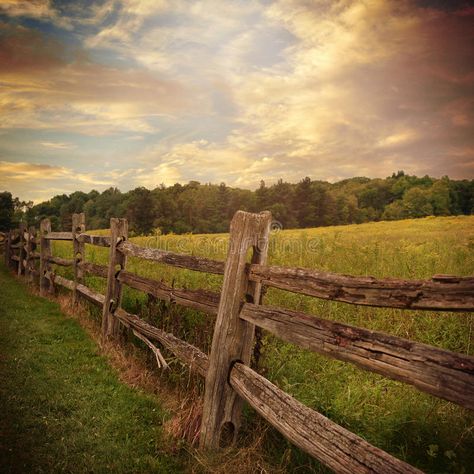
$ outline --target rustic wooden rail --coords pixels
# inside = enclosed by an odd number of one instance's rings
[[[239,211],[232,219],[228,255],[225,262],[139,246],[127,240],[127,222],[123,219],[111,219],[111,237],[86,234],[84,214],[74,215],[72,232],[52,232],[49,220],[42,221],[38,238],[34,228],[11,231],[4,238],[5,262],[21,274],[39,278],[42,293],[51,292],[58,286],[71,290],[75,300],[79,295],[103,310],[103,338],[117,338],[120,332],[119,324],[132,329],[137,335],[160,343],[180,360],[206,379],[200,442],[203,448],[218,448],[229,429],[234,441],[239,427],[242,401],[246,401],[287,438],[335,471],[343,473],[413,473],[419,471],[367,442],[301,403],[249,368],[255,326],[263,328],[284,340],[329,357],[352,363],[359,367],[412,385],[420,390],[474,410],[474,357],[452,352],[380,332],[364,329],[299,312],[261,304],[261,289],[263,285],[319,298],[352,304],[407,309],[466,312],[474,310],[474,278],[437,275],[430,280],[379,279],[336,274],[309,269],[272,266],[265,264],[271,218],[270,213],[252,214]],[[131,314],[120,307],[123,284],[157,298],[217,316],[210,355]],[[125,270],[129,255],[194,271],[224,275],[221,292],[171,287],[162,282],[140,276]],[[102,265],[85,261],[85,244],[109,247],[109,265]],[[51,254],[51,240],[72,241],[74,259],[57,258]],[[84,285],[85,274],[107,278],[107,290],[105,296]],[[51,265],[72,267],[73,281],[54,272]],[[251,262],[246,261],[249,249],[252,253]],[[34,265],[39,259],[39,271]],[[35,251],[40,242],[40,252]]]
[[[301,268],[293,268],[272,266],[252,265],[250,269],[250,279],[277,288],[324,299],[360,305],[409,309],[445,311],[474,311],[474,277],[465,278],[446,275],[438,275],[433,277],[431,281],[417,280],[410,281],[390,278],[378,279],[371,277],[357,277]]]

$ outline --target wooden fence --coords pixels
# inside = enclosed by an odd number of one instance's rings
[[[228,254],[226,262],[138,246],[128,240],[128,225],[126,219],[111,219],[110,237],[92,235],[85,232],[84,214],[74,214],[71,232],[52,232],[49,219],[42,220],[39,235],[32,226],[28,230],[23,226],[6,234],[5,261],[21,275],[39,279],[41,293],[53,292],[56,284],[71,290],[75,300],[80,296],[102,308],[102,333],[104,338],[117,338],[120,324],[132,329],[138,337],[158,341],[192,369],[205,378],[204,402],[200,441],[202,448],[219,448],[225,438],[234,441],[240,425],[242,402],[246,401],[288,439],[336,472],[347,473],[413,473],[419,470],[397,459],[297,401],[249,367],[255,325],[271,332],[284,340],[326,356],[355,364],[359,367],[414,386],[418,389],[470,409],[474,409],[474,357],[452,352],[380,332],[368,330],[281,308],[261,304],[262,286],[277,288],[314,297],[360,305],[397,308],[465,312],[474,310],[474,278],[439,275],[427,280],[380,279],[342,275],[309,269],[272,266],[266,264],[271,217],[269,212],[256,214],[238,211],[232,219]],[[120,306],[123,284],[158,298],[217,316],[210,354],[205,354],[197,348],[129,313]],[[223,284],[220,293],[203,290],[178,289],[127,271],[126,265],[129,255],[195,271],[223,275]],[[85,243],[109,248],[109,266],[85,262]],[[72,241],[75,257],[71,260],[52,256],[51,240]],[[84,274],[107,278],[107,288],[105,296],[84,285]],[[74,280],[69,280],[55,273],[51,265],[73,267]]]

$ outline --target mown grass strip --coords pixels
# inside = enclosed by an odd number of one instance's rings
[[[0,270],[0,407],[0,464],[2,472],[139,472],[175,473],[184,471],[182,461],[165,453],[161,448],[165,441],[161,426],[167,415],[155,399],[122,384],[95,345],[76,321],[66,317],[61,313],[57,303],[29,294],[24,284],[12,278],[2,264]]]

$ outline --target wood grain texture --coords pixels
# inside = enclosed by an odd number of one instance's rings
[[[350,474],[367,473],[394,474],[409,474],[422,473],[419,470],[379,449],[315,411],[302,404],[245,365],[237,362],[233,367],[229,377],[231,387],[261,415],[293,443],[322,462],[336,473]]]
[[[50,280],[51,281],[55,284],[61,285],[62,286],[72,291],[74,291],[74,281],[66,278],[60,275],[58,275],[53,272],[48,272],[47,275]]]
[[[35,238],[36,234],[36,230],[34,226],[30,226],[27,233],[25,237],[26,241],[26,258],[25,271],[25,275],[30,282],[33,279],[32,272],[34,269],[34,250],[36,247]]]
[[[195,290],[175,288],[169,286],[162,282],[146,278],[127,271],[121,271],[118,276],[118,280],[132,288],[139,290],[154,296],[159,299],[211,314],[217,314],[217,310],[219,302],[220,294],[206,290]]]
[[[310,269],[257,265],[251,265],[250,272],[250,279],[269,286],[324,299],[360,305],[409,309],[448,311],[474,311],[474,277],[434,276],[432,280],[404,280],[391,278],[377,279],[373,277],[360,277],[320,271]]]
[[[231,366],[237,360],[249,365],[255,327],[239,318],[240,307],[246,298],[256,302],[261,296],[256,293],[261,287],[249,286],[248,275],[246,268],[247,252],[252,248],[252,263],[263,263],[268,247],[268,239],[271,222],[271,214],[267,212],[256,214],[239,211],[233,217],[230,227],[229,251],[227,257],[221,294],[212,343],[209,368],[206,378],[203,412],[200,440],[201,448],[219,448],[224,429],[230,428],[232,435],[232,442],[235,441],[239,428],[242,403],[227,382]]]
[[[19,234],[20,238],[19,247],[19,251],[18,258],[19,256],[17,272],[18,276],[20,276],[25,273],[24,260],[26,256],[26,252],[24,246],[26,241],[25,240],[25,229],[26,227],[24,223],[20,223],[19,226]]]
[[[107,278],[108,274],[108,266],[97,264],[90,262],[85,262],[83,261],[79,263],[79,265],[84,273],[93,275],[105,278]]]
[[[197,348],[173,335],[155,327],[146,322],[135,315],[127,312],[121,308],[117,308],[114,314],[124,325],[135,330],[146,337],[158,341],[184,363],[189,366],[191,370],[196,371],[205,378],[208,368],[209,362],[208,356]]]
[[[75,282],[59,275],[55,274],[54,272],[48,271],[46,274],[46,278],[52,282],[72,291],[76,288],[77,294],[83,297],[97,306],[102,307],[104,303],[105,296],[93,290],[82,284],[75,285]]]
[[[106,296],[102,294],[94,291],[82,284],[77,284],[76,290],[78,294],[97,306],[102,307],[104,303],[105,297]]]
[[[40,295],[44,296],[46,291],[51,290],[52,292],[53,287],[52,283],[47,280],[46,276],[46,272],[50,271],[50,265],[48,261],[51,256],[51,242],[44,237],[49,234],[51,230],[51,224],[49,219],[43,219],[40,224]]]
[[[109,338],[118,338],[120,329],[119,322],[113,315],[111,309],[120,307],[122,294],[122,286],[120,282],[116,277],[118,272],[125,269],[126,257],[127,256],[117,250],[117,243],[127,239],[128,235],[128,223],[126,219],[121,219],[111,218],[110,223],[111,235],[110,240],[109,263],[108,267],[107,286],[103,308],[102,329],[102,336],[104,339]]]
[[[119,244],[118,248],[120,252],[130,256],[138,257],[153,261],[167,264],[172,266],[184,268],[191,270],[216,274],[223,274],[225,262],[213,260],[201,257],[186,255],[158,249],[141,247],[128,241],[126,241]]]
[[[77,236],[77,240],[81,243],[87,244],[104,247],[110,247],[110,237],[106,236],[101,236],[93,235],[85,233],[82,233]]]
[[[75,260],[71,259],[66,259],[61,257],[51,256],[47,258],[48,262],[56,265],[66,267],[73,266]]]
[[[4,262],[6,267],[10,269],[11,263],[11,256],[12,252],[11,248],[12,242],[12,232],[10,229],[6,234],[5,248],[4,253]]]
[[[414,386],[423,391],[474,410],[474,357],[452,352],[380,332],[373,331],[319,318],[302,313],[274,307],[245,304],[240,314],[241,318],[259,326],[275,334],[286,341],[327,356],[341,360],[351,362],[362,368]]]
[[[73,240],[71,232],[48,232],[43,238],[47,240]]]
[[[85,259],[85,244],[77,239],[80,234],[85,232],[85,213],[76,213],[72,215],[72,227],[71,231],[73,239],[73,267],[75,287],[73,293],[73,304],[77,304],[77,285],[84,283],[83,272],[79,264]]]

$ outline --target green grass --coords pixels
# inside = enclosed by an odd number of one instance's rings
[[[167,415],[154,398],[120,383],[117,376],[78,323],[62,314],[57,303],[31,295],[24,284],[13,279],[2,264],[0,270],[0,425],[0,470],[5,473],[104,472],[144,472],[168,473],[183,472],[179,457],[170,457],[159,448],[165,442],[161,427]]]
[[[361,370],[350,364],[332,360],[282,342],[267,334],[264,340],[261,369],[268,378],[303,402],[385,450],[429,472],[469,472],[470,466],[474,466],[474,414],[450,403],[422,393],[410,386]],[[464,275],[474,275],[474,216],[444,217],[311,229],[281,231],[270,236],[269,264],[305,267],[356,275],[371,275],[379,277],[428,278],[437,273]],[[388,333],[470,355],[474,354],[473,334],[474,319],[472,314],[411,311],[362,307],[320,300],[277,290],[269,290],[265,298],[265,303],[304,311],[318,316]],[[154,324],[170,329],[205,350],[209,347],[213,320],[209,316],[163,304],[150,317]],[[144,246],[155,247],[219,259],[225,259],[228,235],[172,235],[156,237],[137,237],[130,240]],[[137,259],[130,259],[126,268],[141,275],[192,288],[220,289],[221,277],[177,269]],[[281,465],[286,456],[289,472],[324,471],[318,464],[287,444],[279,435],[271,431],[266,442],[277,465]],[[146,297],[132,290],[125,290],[124,306],[133,311],[146,313]],[[87,260],[107,263],[108,250],[87,246]],[[70,244],[56,243],[54,252],[61,256],[68,256]],[[103,282],[96,278],[88,278],[88,284],[103,290]],[[252,426],[251,414],[247,422]]]

